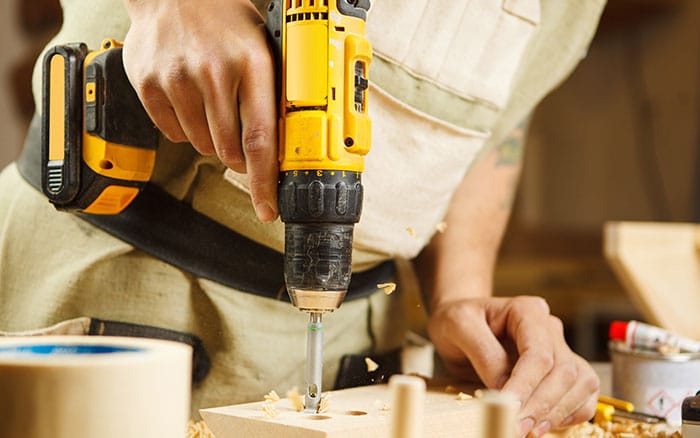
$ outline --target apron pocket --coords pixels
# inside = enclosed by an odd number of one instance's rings
[[[9,337],[28,336],[80,336],[88,334],[90,327],[90,318],[86,317],[79,317],[59,322],[51,326],[28,331],[16,332],[10,332],[0,331],[0,337],[5,336]]]
[[[430,116],[397,100],[375,85],[370,85],[370,115],[374,126],[382,129],[373,129],[372,151],[365,158],[365,168],[362,178],[365,189],[362,217],[355,230],[355,248],[392,256],[414,258],[436,231],[436,227],[443,219],[453,193],[461,181],[465,173],[489,137],[489,133],[458,127]]]

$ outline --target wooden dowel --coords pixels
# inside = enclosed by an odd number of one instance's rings
[[[479,399],[483,404],[484,414],[483,418],[484,424],[484,438],[513,438],[517,436],[516,433],[518,405],[515,397],[509,394],[493,391],[484,391],[483,396]]]
[[[390,438],[420,438],[424,437],[424,415],[426,386],[424,380],[418,377],[402,375],[393,375],[389,381],[389,385],[391,394],[390,415]]]

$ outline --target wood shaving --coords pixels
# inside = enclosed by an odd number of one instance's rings
[[[440,233],[444,233],[446,231],[447,227],[447,223],[443,221],[435,225],[435,230]]]
[[[297,387],[293,387],[293,388],[287,391],[286,394],[287,399],[289,399],[293,407],[297,412],[301,412],[304,408],[304,399],[297,389]]]
[[[264,399],[265,401],[274,402],[272,403],[280,401],[280,396],[275,392],[277,391],[271,390],[268,394],[264,396]]]
[[[328,411],[329,407],[329,400],[331,397],[331,393],[328,392],[321,395],[317,412],[320,413],[324,413]]]
[[[364,360],[366,364],[367,370],[367,372],[372,372],[376,371],[379,367],[379,365],[369,357],[365,357]]]
[[[456,399],[459,400],[466,400],[473,399],[474,397],[470,395],[463,392],[459,392],[457,395]]]
[[[216,438],[213,434],[208,428],[204,422],[204,421],[195,422],[190,420],[187,427],[187,438]]]
[[[389,405],[385,402],[381,400],[377,399],[374,403],[374,407],[380,411],[380,415],[386,415],[386,413],[391,410],[390,409]]]
[[[667,344],[661,344],[657,349],[660,354],[667,355],[677,354],[681,353],[681,348],[678,346],[671,345]]]
[[[572,427],[567,430],[565,438],[586,438],[590,437],[597,438],[681,438],[681,434],[678,428],[669,425],[665,423],[651,424],[634,421],[626,421],[622,422],[607,422],[599,424],[595,424],[586,422]]]
[[[267,401],[262,404],[262,410],[265,415],[265,417],[270,419],[275,418],[278,414],[278,413],[274,406],[272,402],[268,401]]]
[[[388,283],[383,283],[377,284],[377,288],[379,289],[383,289],[384,293],[387,295],[389,295],[395,291],[397,286],[396,283],[390,282],[386,282]]]
[[[484,390],[480,389],[476,389],[474,392],[474,397],[477,398],[482,398],[484,395]]]
[[[415,231],[412,227],[408,227],[405,229],[408,234],[412,237],[416,236],[415,235]]]

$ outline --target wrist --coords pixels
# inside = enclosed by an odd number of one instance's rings
[[[452,303],[469,299],[480,299],[490,297],[492,293],[493,282],[492,282],[495,258],[490,251],[479,245],[473,248],[468,245],[445,245],[444,236],[437,236],[419,255],[414,261],[415,269],[428,310],[431,313],[439,308]]]
[[[472,272],[464,271],[461,275],[437,277],[433,280],[432,284],[425,285],[424,295],[428,306],[428,311],[432,313],[452,304],[467,300],[477,300],[492,297],[492,277],[489,272]]]

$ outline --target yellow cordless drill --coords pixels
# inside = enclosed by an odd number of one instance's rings
[[[310,314],[307,337],[306,410],[317,411],[321,393],[322,367],[322,314],[338,308],[347,292],[351,275],[351,259],[354,224],[359,221],[363,196],[361,180],[365,155],[370,149],[371,123],[367,113],[368,70],[371,59],[371,47],[365,36],[365,22],[370,0],[275,0],[269,3],[267,25],[276,55],[280,102],[279,111],[280,175],[278,199],[281,218],[285,225],[285,282],[292,302],[297,308]]]

